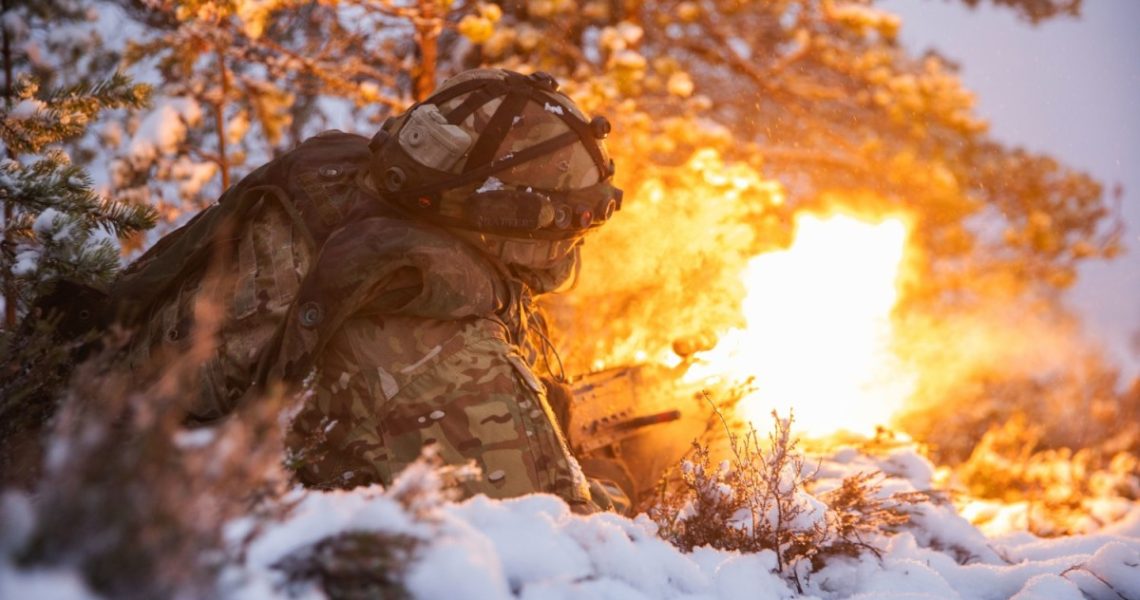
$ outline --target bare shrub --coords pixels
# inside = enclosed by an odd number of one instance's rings
[[[404,586],[403,578],[412,562],[417,559],[424,539],[403,533],[367,530],[352,530],[340,532],[293,552],[272,566],[284,573],[291,587],[315,585],[330,599],[409,598],[410,594]],[[395,501],[419,523],[438,523],[439,510],[448,502],[458,500],[462,495],[462,482],[482,475],[473,461],[460,465],[445,465],[435,446],[427,446],[419,459],[400,472],[384,494]]]
[[[1055,536],[1083,533],[1107,524],[1113,516],[1095,508],[1106,500],[1121,500],[1123,506],[1140,498],[1140,464],[1135,454],[1125,451],[1112,452],[1100,447],[1084,448],[1074,451],[1068,448],[1043,448],[1044,429],[1020,412],[1000,426],[991,426],[967,460],[955,469],[954,475],[972,497],[1011,503],[1025,502],[1028,508],[1026,526],[1037,536]],[[1120,511],[1119,517],[1123,517],[1127,511]]]
[[[882,480],[877,472],[861,472],[843,479],[838,487],[821,495],[821,499],[828,505],[828,528],[831,535],[827,546],[828,554],[841,554],[856,556],[865,551],[880,555],[880,549],[873,544],[873,538],[879,534],[896,532],[909,521],[908,505],[928,500],[929,494],[918,492],[910,494],[895,494],[887,498],[881,494]]]
[[[353,531],[326,538],[308,548],[290,555],[274,566],[285,573],[291,586],[314,584],[331,600],[347,600],[377,598],[399,600],[411,597],[400,579],[414,556],[419,540],[408,535],[371,531]]]
[[[843,480],[839,487],[816,497],[809,493],[819,469],[808,464],[791,432],[793,418],[782,419],[773,411],[774,426],[763,446],[756,428],[749,426],[741,436],[733,432],[722,415],[720,419],[729,438],[730,458],[714,466],[708,447],[695,441],[691,455],[680,465],[680,486],[663,494],[660,504],[650,511],[662,537],[685,551],[701,546],[745,552],[774,551],[780,575],[801,589],[800,577],[822,567],[827,558],[839,555],[857,555],[866,551],[879,555],[874,536],[894,532],[909,521],[907,507],[929,498],[924,493],[883,495],[878,473],[860,473]]]

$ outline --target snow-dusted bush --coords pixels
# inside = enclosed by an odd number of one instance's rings
[[[798,451],[796,438],[791,433],[792,418],[782,419],[773,411],[774,428],[763,445],[755,428],[750,425],[742,436],[727,429],[731,456],[715,466],[708,447],[695,441],[692,454],[682,465],[679,490],[666,493],[660,504],[652,512],[663,537],[687,552],[701,546],[752,553],[769,550],[774,552],[777,572],[802,590],[801,576],[824,566],[829,558],[841,555],[857,556],[865,552],[881,555],[878,545],[888,533],[896,533],[909,519],[908,506],[930,499],[930,495],[922,492],[883,494],[876,472],[857,472],[842,479],[835,488],[821,493],[811,493],[819,470],[808,465],[805,455]]]

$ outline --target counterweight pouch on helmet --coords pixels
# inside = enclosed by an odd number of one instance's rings
[[[465,155],[474,143],[471,135],[458,126],[449,123],[435,104],[422,104],[411,113],[408,121],[401,129],[398,135],[400,146],[413,160],[427,167],[441,171],[448,171]]]

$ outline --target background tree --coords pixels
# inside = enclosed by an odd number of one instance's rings
[[[328,127],[372,130],[383,118],[425,96],[435,87],[437,55],[449,52],[460,39],[453,31],[468,3],[422,0],[412,3],[378,0],[237,2],[117,0],[129,19],[142,26],[142,36],[126,40],[125,62],[145,80],[154,80],[159,91],[154,111],[133,123],[121,154],[112,166],[115,191],[133,201],[162,204],[168,220],[203,206],[252,168]]]
[[[470,59],[516,67],[548,69],[580,84],[572,90],[588,105],[622,115],[625,137],[630,128],[648,127],[656,136],[641,162],[674,163],[711,139],[699,130],[718,126],[732,131],[732,143],[719,148],[732,159],[762,163],[764,174],[782,182],[795,211],[834,201],[838,191],[856,208],[882,212],[896,206],[918,214],[916,226],[926,257],[922,265],[923,292],[913,302],[961,302],[964,290],[1017,266],[1024,293],[1050,293],[1071,284],[1078,261],[1113,255],[1119,250],[1098,183],[1050,158],[999,145],[987,136],[985,123],[973,115],[973,95],[959,84],[954,64],[939,56],[910,57],[896,42],[899,19],[864,2],[798,0],[758,3],[702,1],[588,2],[579,10],[574,2],[504,2],[504,27],[480,46]],[[1053,14],[1032,3],[1015,3],[1017,8],[1040,18]],[[535,39],[558,40],[536,45]]]
[[[1080,10],[1083,0],[988,0],[994,5],[1012,9],[1020,17],[1034,24],[1059,16],[1070,16],[1075,17],[1080,15]],[[974,8],[983,3],[984,0],[960,0],[966,5]]]
[[[146,101],[150,90],[116,73],[101,81],[91,77],[52,88],[51,62],[40,51],[31,56],[28,51],[41,49],[31,32],[45,30],[48,21],[60,27],[86,20],[82,4],[71,2],[21,2],[6,0],[3,6],[4,105],[0,111],[0,136],[6,157],[0,168],[0,198],[4,205],[4,244],[0,259],[0,275],[3,279],[5,312],[4,325],[10,332],[32,296],[42,291],[46,283],[62,277],[88,283],[106,282],[119,265],[118,252],[112,237],[124,237],[152,226],[153,212],[146,206],[130,206],[104,199],[94,192],[91,178],[72,160],[61,144],[81,138],[103,110],[141,107]],[[61,42],[51,49],[61,53],[64,61],[97,44],[98,39],[82,38],[85,44]],[[93,52],[83,66],[97,67],[99,53]]]

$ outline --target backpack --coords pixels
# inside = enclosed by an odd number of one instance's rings
[[[223,254],[235,244],[235,236],[254,209],[264,201],[277,202],[292,219],[311,249],[319,249],[331,232],[338,228],[357,207],[352,206],[351,189],[356,187],[353,180],[361,168],[365,168],[369,154],[367,138],[332,130],[310,138],[297,147],[254,171],[224,193],[216,204],[198,214],[183,226],[164,237],[120,274],[111,289],[108,301],[115,321],[129,329],[146,320],[157,304],[168,298],[180,282],[204,269],[213,257]]]

